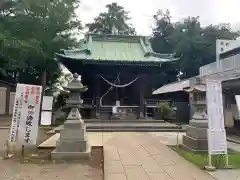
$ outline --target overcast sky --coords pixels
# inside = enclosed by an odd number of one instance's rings
[[[177,21],[185,17],[192,16],[200,16],[200,21],[202,25],[214,24],[221,23],[231,23],[233,27],[240,27],[240,0],[141,0],[143,1],[135,0],[81,0],[80,9],[78,10],[78,14],[83,23],[92,22],[93,18],[101,12],[105,11],[105,5],[113,2],[117,2],[121,5],[125,7],[126,10],[130,12],[130,16],[132,17],[132,23],[136,29],[138,34],[145,35],[151,35],[151,25],[153,21],[152,18],[153,14],[159,9],[169,9],[171,13],[172,19],[173,21]]]

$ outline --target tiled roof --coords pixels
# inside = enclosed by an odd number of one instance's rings
[[[190,86],[190,79],[186,79],[188,80],[179,81],[165,85],[156,90],[152,93],[153,95],[160,94],[168,93],[173,92],[183,91],[185,87],[186,88],[189,88]]]
[[[74,49],[68,50],[63,50],[63,54],[56,54],[61,58],[68,58],[78,60],[85,60],[106,61],[112,61],[135,62],[164,62],[177,60],[180,58],[174,58],[173,54],[164,54],[154,53],[149,42],[146,37],[140,36],[128,36],[110,35],[88,34],[85,38],[85,42],[81,41],[80,47]]]

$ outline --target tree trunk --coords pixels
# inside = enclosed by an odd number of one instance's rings
[[[41,77],[41,84],[43,88],[43,89],[42,92],[43,90],[42,94],[45,95],[45,91],[47,83],[47,73],[46,69],[42,72]]]

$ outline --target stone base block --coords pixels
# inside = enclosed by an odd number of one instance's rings
[[[180,145],[181,148],[191,152],[198,153],[204,153],[204,154],[208,152],[207,150],[199,150],[193,149],[183,144]]]
[[[63,128],[65,129],[61,129],[60,132],[60,139],[61,141],[68,140],[85,140],[86,131],[85,127],[84,129],[73,129]]]
[[[188,125],[186,127],[186,132],[187,136],[197,139],[207,139],[207,130],[208,129],[204,128],[195,127]]]
[[[67,120],[64,124],[64,128],[71,129],[84,129],[85,127],[84,122],[81,120]]]
[[[56,150],[59,152],[84,152],[88,149],[89,145],[88,146],[87,140],[69,140],[59,141],[59,139],[56,143]]]
[[[193,119],[189,121],[189,125],[193,127],[204,128],[208,128],[208,120],[207,119],[205,120],[199,120]]]
[[[87,160],[91,158],[91,148],[87,148],[89,149],[85,152],[59,152],[55,150],[51,153],[51,156],[52,160],[67,160],[65,161],[72,160]]]
[[[206,139],[199,139],[187,136],[183,136],[183,145],[187,147],[189,149],[195,151],[207,151],[208,149],[208,140]]]

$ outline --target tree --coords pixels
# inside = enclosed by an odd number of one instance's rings
[[[153,34],[152,43],[152,47],[155,52],[162,53],[172,53],[173,46],[169,40],[169,39],[172,34],[174,30],[173,23],[172,25],[170,13],[167,9],[165,12],[161,10],[158,10],[156,14],[153,17],[154,21]]]
[[[154,16],[153,14],[154,24],[152,31],[153,31],[153,35],[151,39],[152,50],[158,53],[169,54],[174,53],[174,45],[171,39],[172,36],[175,30],[174,25],[171,21],[171,16],[169,11],[167,9],[166,11],[158,10],[156,14]],[[178,62],[175,62],[171,63],[166,63],[162,64],[161,68],[159,68],[159,71],[156,76],[152,80],[151,85],[153,88],[157,88],[165,84],[176,81],[177,79],[177,75],[179,72],[179,67]]]
[[[0,43],[2,48],[0,51],[1,58],[7,61],[7,70],[13,74],[16,82],[38,83],[44,85],[51,84],[58,78],[61,73],[58,64],[54,59],[55,53],[63,48],[67,48],[76,44],[73,34],[74,30],[78,30],[82,28],[81,24],[76,15],[75,10],[78,6],[79,0],[74,0],[12,0],[9,6],[0,6],[7,8],[2,8],[0,13],[2,22],[0,26]]]
[[[205,27],[201,27],[198,17],[194,18],[195,17],[189,17],[184,20],[184,22],[176,24],[174,33],[172,36],[172,41],[175,46],[173,51],[178,54],[182,54],[183,56],[181,60],[179,69],[183,72],[182,78],[188,78],[199,74],[199,68],[202,66],[215,61],[216,59],[216,39],[236,39],[239,35],[239,33],[231,30],[229,27],[223,24],[214,26],[212,25]]]
[[[199,17],[190,17],[183,19],[183,21],[175,23],[172,23],[170,13],[169,11],[164,12],[159,10],[154,17],[154,24],[152,41],[151,41],[153,50],[159,53],[176,53],[176,55],[182,57],[178,62],[174,63],[166,64],[161,68],[160,73],[164,75],[164,73],[166,78],[161,78],[163,85],[166,81],[170,82],[176,81],[176,75],[182,72],[181,78],[183,79],[195,76],[199,74],[199,68],[204,65],[215,61],[216,57],[216,39],[235,39],[239,36],[239,32],[233,31],[228,24],[210,25],[206,27],[202,27],[199,21]],[[167,76],[170,74],[171,71],[171,76]]]
[[[107,11],[108,12],[100,13],[95,19],[94,17],[94,22],[92,23],[87,24],[86,27],[87,27],[89,32],[93,33],[112,34],[112,33],[121,34],[132,35],[136,33],[134,28],[133,28],[131,24],[128,23],[129,19],[130,21],[131,19],[128,12],[123,9],[125,8],[121,6],[116,3],[114,3],[106,5]]]

